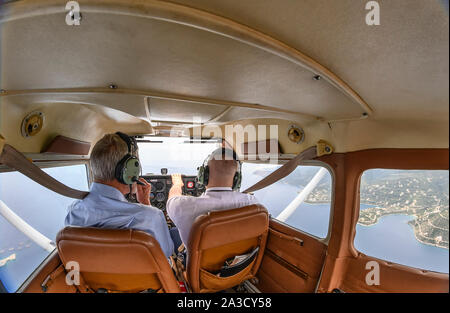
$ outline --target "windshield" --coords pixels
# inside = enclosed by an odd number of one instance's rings
[[[138,142],[139,150],[139,157],[144,175],[149,174],[155,174],[157,175],[161,173],[161,168],[168,168],[168,174],[180,173],[187,175],[197,175],[197,167],[199,167],[212,151],[221,146],[218,142],[191,143],[188,138],[168,137],[152,137],[150,140],[155,142]],[[150,138],[146,137],[146,140]]]

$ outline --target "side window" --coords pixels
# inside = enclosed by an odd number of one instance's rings
[[[47,238],[54,242],[57,232],[63,227],[68,205],[75,200],[60,195],[45,188],[18,172],[0,173],[0,198],[14,213]],[[0,280],[8,292],[15,292],[20,286],[48,255],[51,253],[38,245],[27,236],[8,222],[4,216],[0,213]],[[82,190],[88,190],[88,184],[85,164],[42,169],[48,174],[70,187]]]
[[[320,238],[325,238],[328,233],[330,215],[332,180],[330,172],[326,168],[319,166],[309,166],[301,165],[289,175],[283,179],[267,187],[255,192],[255,195],[261,204],[267,208],[272,217],[300,230]],[[274,171],[282,165],[247,163],[243,163],[242,168],[242,185],[241,190],[244,190]]]
[[[408,266],[434,271],[449,273],[449,172],[438,170],[400,170],[372,169],[364,172],[361,178],[360,195],[360,215],[356,229],[356,234],[354,242],[355,248],[367,255]]]

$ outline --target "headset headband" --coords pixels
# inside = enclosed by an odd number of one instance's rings
[[[233,160],[238,163],[238,167],[235,174],[233,178],[233,182],[232,189],[235,190],[239,190],[241,183],[242,178],[241,169],[241,163],[237,155],[234,150],[227,148],[218,148],[211,153],[204,161],[202,165],[198,169],[198,173],[197,177],[198,183],[207,186],[209,179],[209,168],[208,164],[210,160],[214,159],[214,157],[220,155],[221,159],[224,155],[226,157],[222,160]],[[232,156],[232,158],[229,157]]]
[[[221,158],[224,156],[226,157],[222,160],[234,160],[240,163],[240,161],[235,151],[231,149],[221,147],[223,148],[218,148],[211,153],[205,161],[206,161],[206,165],[207,165],[209,161],[213,159],[217,156],[220,156]],[[232,158],[229,157],[231,156]]]
[[[116,133],[127,145],[128,149],[128,153],[132,155],[135,155],[138,148],[137,147],[137,143],[135,139],[136,138],[131,137],[124,133],[120,132],[116,132]]]

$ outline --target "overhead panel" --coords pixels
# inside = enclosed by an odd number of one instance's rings
[[[93,0],[93,4],[81,2],[82,17],[81,26],[69,26],[65,24],[65,10],[54,5],[42,15],[35,13],[22,18],[4,18],[2,25],[2,88],[8,90],[18,90],[104,87],[113,82],[121,89],[150,90],[187,96],[255,104],[292,111],[326,119],[359,118],[365,109],[325,78],[317,79],[317,73],[255,45],[248,44],[239,38],[231,38],[221,34],[167,20],[148,18],[156,14],[148,14],[137,7],[128,12],[126,6],[110,7],[104,12]],[[183,111],[180,105],[161,101],[155,103],[155,118],[167,120],[178,120],[185,117],[180,113],[194,109],[198,112],[205,110],[205,118],[221,111],[217,106],[203,104],[196,107],[192,104]],[[109,103],[99,100],[103,105],[122,106],[115,101]],[[121,108],[131,114],[142,114],[132,109]],[[79,94],[76,101],[82,101],[86,95]]]
[[[161,99],[149,97],[147,98],[149,109],[150,121],[164,121],[190,123],[204,123],[209,121],[224,111],[227,107],[223,105],[199,103],[200,102],[174,100],[170,99]]]

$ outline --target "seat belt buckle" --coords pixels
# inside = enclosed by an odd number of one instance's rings
[[[181,253],[185,251],[185,247],[184,243],[180,243],[182,244],[178,247],[178,250],[177,248],[178,253]]]
[[[63,265],[62,264],[60,265],[48,275],[46,277],[42,283],[41,284],[41,288],[44,293],[48,291],[50,286],[52,285],[54,281],[61,273],[65,273],[65,270]]]
[[[319,140],[316,145],[317,157],[319,157],[325,155],[329,155],[333,153],[334,149],[331,144],[330,144],[324,140]]]

